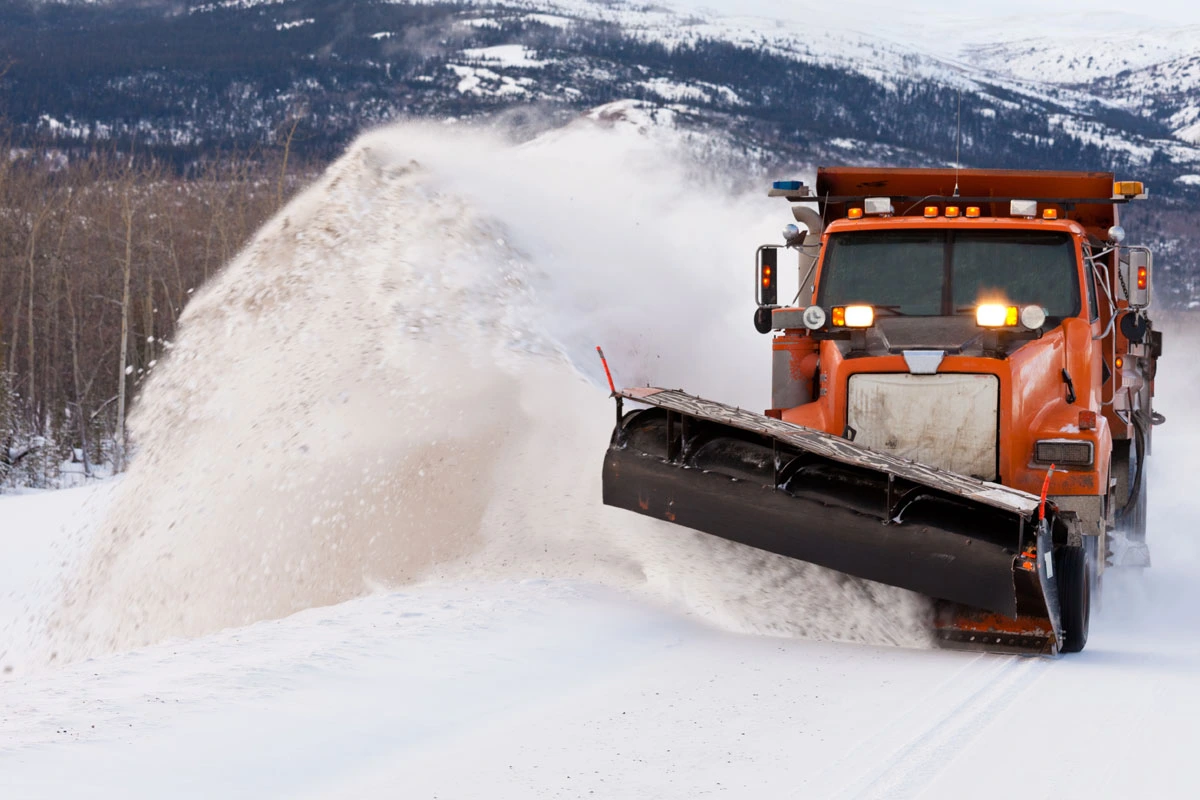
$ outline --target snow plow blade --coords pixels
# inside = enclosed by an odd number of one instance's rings
[[[1050,505],[1040,521],[1037,496],[869,450],[842,438],[676,391],[649,388],[618,390],[616,396],[651,406],[620,416],[603,467],[603,502],[778,554],[941,599],[934,627],[943,646],[1011,652],[1055,654],[1061,640],[1060,613],[1050,563],[1054,527],[1063,525]]]

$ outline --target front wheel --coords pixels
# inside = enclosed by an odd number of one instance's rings
[[[1091,588],[1092,580],[1090,562],[1084,547],[1074,546],[1065,546],[1056,551],[1054,559],[1064,641],[1059,651],[1066,653],[1075,653],[1083,650],[1087,642],[1090,612]]]

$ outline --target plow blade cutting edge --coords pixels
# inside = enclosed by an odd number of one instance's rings
[[[1062,631],[1051,557],[1054,531],[1065,532],[1051,505],[1041,520],[1034,495],[865,449],[842,438],[669,389],[619,389],[615,395],[651,406],[622,416],[613,435],[603,470],[603,502],[782,555],[940,599],[935,626],[944,646],[1010,652],[1056,654]]]

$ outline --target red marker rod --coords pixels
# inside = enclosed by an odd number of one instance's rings
[[[1045,516],[1045,508],[1051,477],[1055,470],[1055,464],[1052,464],[1047,471],[1042,488],[1039,507],[1039,520],[1044,520]]]
[[[610,390],[611,396],[615,398],[616,404],[616,421],[619,431],[623,415],[623,397],[616,392],[615,386],[607,360],[600,346],[597,346],[596,349],[601,360]]]
[[[601,360],[611,393],[615,395],[616,391],[614,382],[605,356],[600,346],[595,346]]]

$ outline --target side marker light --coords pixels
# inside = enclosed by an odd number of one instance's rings
[[[1114,196],[1125,197],[1137,196],[1145,193],[1144,183],[1139,181],[1122,181],[1114,183]]]

